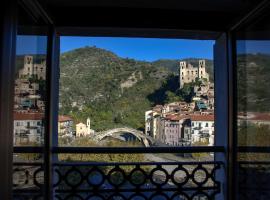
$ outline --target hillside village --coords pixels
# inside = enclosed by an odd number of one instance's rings
[[[23,67],[18,70],[17,75],[17,79],[15,80],[14,103],[14,145],[27,144],[44,144],[44,128],[45,106],[45,91],[46,69],[46,63],[45,59],[40,59],[39,63],[34,62],[34,57],[29,55],[23,56]]]
[[[193,101],[189,103],[185,102],[173,102],[163,105],[157,105],[151,110],[145,112],[145,134],[152,137],[162,144],[181,146],[190,145],[194,142],[205,141],[213,145],[214,127],[214,117],[213,113],[214,101],[214,89],[213,85],[209,80],[209,76],[205,69],[205,60],[199,60],[199,67],[193,67],[190,63],[180,62],[179,69],[179,88],[183,88],[183,84],[188,84],[200,80],[198,84],[193,87],[194,93]],[[36,64],[33,56],[24,56],[24,63],[23,68],[19,69],[18,73],[18,77],[15,82],[14,126],[14,144],[33,143],[43,143],[44,131],[44,117],[45,107],[44,86],[42,87],[46,78],[46,63],[43,58]],[[89,116],[86,121],[75,124],[71,116],[65,115],[59,115],[58,120],[58,131],[59,137],[75,137],[90,136],[94,134],[95,130],[91,129]],[[126,86],[126,82],[122,83],[120,88],[130,88],[136,81],[130,85]],[[131,80],[137,80],[133,73],[133,79],[129,78]],[[140,72],[139,79],[142,75]]]
[[[145,133],[154,138],[162,144],[177,146],[189,146],[193,144],[200,144],[214,145],[214,84],[209,81],[209,75],[205,69],[205,60],[199,60],[197,67],[194,66],[184,61],[180,62],[179,71],[179,87],[182,88],[187,84],[196,83],[192,87],[193,93],[191,102],[180,101],[178,102],[173,102],[163,105],[157,105],[150,110],[145,112]]]
[[[156,141],[155,145],[166,146],[214,145],[214,134],[215,136],[214,125],[215,118],[214,111],[214,85],[208,72],[205,60],[198,60],[197,65],[192,64],[186,61],[178,62],[177,83],[173,82],[174,86],[176,92],[172,92],[175,97],[163,104],[155,103],[151,109],[145,109],[138,117],[144,119],[144,125],[143,129],[133,128],[143,132],[147,136],[151,137]],[[44,144],[44,138],[45,96],[46,64],[45,59],[35,59],[34,56],[28,55],[23,57],[23,66],[18,70],[15,82],[14,117],[14,145],[35,144]],[[60,114],[58,117],[58,136],[62,138],[68,137],[73,139],[79,137],[87,137],[91,140],[91,136],[98,134],[100,131],[94,128],[98,121],[92,119],[91,113],[86,113],[84,120],[75,119],[74,115],[66,114]],[[120,83],[120,95],[124,96],[135,87],[140,84],[140,81],[144,81],[145,74],[143,75],[142,71],[137,71],[131,73],[127,80]],[[268,124],[270,120],[270,115],[266,113],[249,112],[248,117],[239,113],[239,124],[243,118],[247,121],[253,124]],[[124,122],[117,123],[123,119],[120,117],[114,118],[115,124],[121,127]],[[180,97],[184,92],[189,90],[187,99]],[[74,113],[71,109],[70,114]],[[147,106],[139,108],[147,108]]]

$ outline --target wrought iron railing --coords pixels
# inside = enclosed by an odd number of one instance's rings
[[[237,168],[238,192],[238,200],[250,200],[257,199],[266,200],[270,199],[270,187],[269,183],[270,177],[270,147],[256,146],[244,146],[238,148],[238,152],[241,156],[237,159],[239,159],[237,163],[238,164]]]
[[[56,197],[59,199],[67,199],[77,197],[80,199],[136,199],[194,199],[194,196],[203,197],[206,199],[212,199],[216,194],[220,192],[220,182],[215,180],[215,172],[221,167],[219,162],[201,162],[197,163],[180,162],[176,163],[94,163],[67,163],[56,164],[55,170],[58,178],[58,182],[54,185]],[[77,174],[77,180],[72,182],[72,177]]]
[[[35,199],[42,199],[44,192],[43,194],[44,174],[44,164],[40,162],[33,163],[23,162],[14,162],[13,169],[13,193],[14,199],[22,200]]]
[[[88,199],[92,200],[109,199],[120,199],[139,200],[143,199],[160,200],[165,200],[169,199],[178,200],[206,200],[215,199],[216,195],[221,193],[221,181],[216,179],[216,175],[219,171],[224,170],[224,164],[219,161],[165,162],[138,162],[120,163],[102,162],[58,161],[52,164],[53,170],[53,193],[54,199],[64,200],[71,199]],[[44,163],[14,162],[14,185],[13,189],[14,195],[14,199],[41,199],[44,192]],[[205,152],[224,152],[223,148],[218,147],[172,148],[80,148],[76,148],[60,147],[52,150],[54,154],[69,153],[75,154],[78,153],[134,153],[182,153]],[[30,147],[24,148],[20,147],[13,150],[17,153],[39,153],[43,152],[43,148],[39,147]]]

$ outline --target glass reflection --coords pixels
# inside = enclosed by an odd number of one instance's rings
[[[45,110],[46,82],[46,53],[47,37],[34,35],[19,35],[17,38],[17,46],[16,67],[14,95],[14,145],[19,146],[27,145],[31,146],[44,145],[44,116]]]
[[[237,199],[243,200],[246,199],[269,199],[270,197],[269,179],[270,175],[269,171],[270,169],[270,153],[264,152],[260,152],[257,147],[268,148],[270,144],[270,92],[269,88],[270,84],[269,80],[270,74],[270,46],[269,33],[267,27],[269,27],[269,16],[255,23],[244,28],[237,33],[237,79],[237,99],[238,115],[237,126],[238,146],[251,146],[259,152],[238,152],[238,163],[237,168],[238,188]]]

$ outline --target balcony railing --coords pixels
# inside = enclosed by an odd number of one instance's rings
[[[224,163],[220,161],[162,162],[131,162],[125,163],[121,162],[97,162],[65,161],[58,161],[53,163],[53,195],[55,199],[63,200],[70,199],[120,199],[139,200],[143,199],[160,200],[165,200],[169,199],[178,200],[206,200],[215,199],[216,195],[221,193],[221,181],[216,178],[217,173],[224,170]],[[40,199],[44,193],[44,167],[47,163],[35,162],[14,162],[14,188],[13,186],[14,199]],[[165,148],[161,147],[155,148],[150,147],[146,148],[135,147],[129,148],[106,148],[58,147],[52,149],[52,153],[56,155],[65,153],[74,154],[104,153],[108,154],[119,153],[187,153],[209,152],[224,153],[223,147],[179,147]],[[14,153],[43,153],[43,147],[14,147]]]
[[[269,184],[270,176],[270,147],[260,146],[246,146],[238,148],[238,152],[241,153],[242,158],[238,161],[237,172],[238,176],[239,196],[239,200],[267,199],[270,199],[270,188]]]

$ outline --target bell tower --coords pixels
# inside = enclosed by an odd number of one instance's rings
[[[179,84],[180,88],[182,88],[184,84],[184,80],[186,69],[187,66],[185,61],[181,61],[180,63],[179,74]]]
[[[24,59],[24,74],[27,75],[32,75],[33,73],[33,56],[25,56]]]
[[[91,130],[91,122],[89,116],[87,119],[87,133],[90,134]]]
[[[207,77],[206,76],[205,72],[206,74],[205,65],[205,60],[199,60],[199,64],[198,73],[200,79]]]

